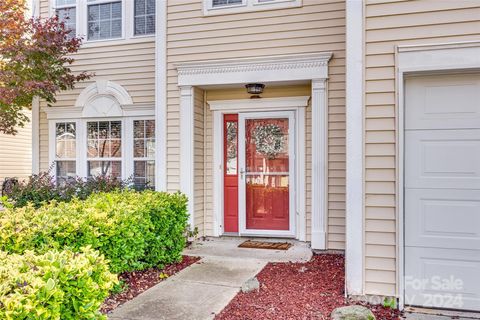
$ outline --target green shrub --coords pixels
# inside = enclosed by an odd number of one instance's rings
[[[95,319],[106,319],[98,311],[109,292],[117,282],[117,277],[109,272],[107,264],[103,257],[98,252],[88,248],[83,248],[79,254],[71,251],[49,251],[41,255],[36,255],[31,251],[26,251],[23,255],[11,254],[0,252],[0,319]]]
[[[91,193],[105,192],[109,192],[117,190],[126,189],[131,182],[128,180],[122,181],[116,178],[108,176],[97,176],[84,179],[79,177],[67,179],[57,184],[49,171],[33,175],[27,179],[21,181],[15,178],[6,180],[3,184],[2,189],[2,194],[5,198],[1,201],[7,206],[22,207],[30,203],[37,208],[52,201],[65,202],[69,202],[75,197],[82,199],[87,198]]]
[[[186,206],[187,202],[186,197],[178,193],[172,194],[149,191],[138,192],[126,190],[116,192],[92,194],[84,200],[74,199],[70,202],[52,202],[37,209],[31,205],[20,208],[10,208],[0,214],[0,250],[21,254],[27,250],[43,253],[51,249],[70,249],[76,252],[86,245],[101,252],[109,261],[111,271],[117,273],[147,268],[177,261],[181,258],[181,252],[185,245],[184,231],[186,227],[188,218]]]

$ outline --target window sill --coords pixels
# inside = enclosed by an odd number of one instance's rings
[[[302,0],[288,0],[273,2],[258,2],[253,0],[249,0],[246,4],[212,8],[209,5],[207,1],[212,1],[210,0],[204,0],[204,11],[203,9],[204,16],[212,16],[233,14],[251,12],[265,11],[281,9],[303,7]]]
[[[100,40],[88,41],[84,41],[82,45],[82,48],[87,48],[100,47],[113,46],[129,44],[141,43],[154,42],[155,40],[155,35],[150,35],[146,36],[135,36],[131,38],[126,39],[124,38]]]

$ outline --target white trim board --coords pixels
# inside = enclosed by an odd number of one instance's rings
[[[324,53],[270,56],[263,57],[201,61],[190,63],[183,63],[175,65],[178,72],[178,83],[180,86],[185,85],[200,86],[234,84],[245,84],[251,82],[276,82],[301,80],[324,79],[328,78],[328,62],[333,54],[329,52]]]
[[[362,1],[346,1],[346,8],[346,49],[347,53],[346,58],[346,165],[346,272],[345,280],[346,290],[347,295],[364,295],[364,178],[364,151],[363,131],[364,85],[364,57],[363,50],[364,42],[363,13],[364,7]]]
[[[227,100],[208,101],[210,108],[213,112],[213,121],[214,125],[213,130],[214,145],[213,160],[214,161],[213,168],[214,177],[213,182],[213,188],[214,192],[213,197],[213,214],[214,236],[219,236],[224,234],[223,225],[224,225],[223,218],[224,199],[223,194],[223,168],[224,164],[223,147],[223,116],[230,113],[280,110],[272,106],[284,98],[265,98],[263,99],[249,99]],[[305,180],[306,174],[306,161],[305,130],[306,118],[305,120],[306,108],[308,105],[309,97],[300,96],[298,97],[288,97],[284,99],[289,101],[290,106],[281,110],[286,111],[290,110],[295,112],[296,132],[296,148],[295,152],[296,160],[296,168],[295,173],[296,179],[296,209],[297,217],[295,222],[296,226],[295,237],[301,241],[306,241],[306,184]],[[240,110],[232,110],[232,105],[238,105]]]
[[[399,305],[400,309],[404,308],[405,299],[404,294],[405,289],[404,268],[405,257],[404,247],[405,243],[404,234],[404,144],[404,97],[405,93],[404,86],[405,77],[412,75],[442,73],[456,73],[476,71],[480,70],[480,41],[473,41],[471,42],[462,42],[407,46],[398,46],[396,52],[396,66],[398,67],[396,75],[396,90],[397,94],[396,99],[397,106],[396,123],[398,130],[396,142],[397,150],[396,164],[397,170],[397,175],[396,190],[398,190],[398,195],[396,204],[398,220],[397,235],[397,253],[398,283]]]
[[[167,0],[156,0],[156,23],[155,46],[155,109],[156,131],[156,167],[155,165],[156,179],[155,183],[157,191],[167,191],[167,66],[166,59],[167,55],[166,44],[167,22]]]
[[[328,134],[327,118],[328,107],[327,94],[328,62],[333,54],[329,52],[313,54],[280,55],[276,56],[235,59],[226,59],[183,63],[175,65],[178,72],[178,86],[182,92],[187,87],[221,86],[227,84],[243,85],[252,82],[268,83],[303,80],[311,81],[312,87],[311,103],[312,109],[312,233],[311,246],[315,249],[326,249],[327,199],[327,168],[328,160],[327,156]],[[182,166],[180,172],[181,180],[187,179],[192,181],[180,181],[183,186],[193,185],[193,178],[190,174],[193,164],[186,164],[185,161],[192,161],[193,148],[190,141],[190,133],[193,126],[193,116],[186,119],[181,119],[180,147],[184,149],[188,148],[189,152],[181,151]],[[180,106],[180,114],[193,110],[193,99],[181,99]],[[185,195],[190,199],[194,198],[193,189]]]

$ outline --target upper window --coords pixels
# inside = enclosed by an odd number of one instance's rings
[[[77,15],[76,0],[56,0],[55,5],[55,12],[61,21],[63,21],[68,29],[72,30],[70,35],[74,36],[77,32],[76,27]]]
[[[235,13],[242,12],[255,11],[276,9],[298,7],[302,6],[302,0],[204,0],[204,15],[213,15]]]
[[[235,5],[243,4],[243,0],[212,0],[212,6],[215,7],[219,7]]]
[[[143,35],[155,34],[155,0],[135,0],[134,5],[134,36]]]
[[[92,40],[113,39],[122,37],[122,1],[106,2],[103,0],[88,0],[88,8],[87,12],[88,20],[88,40]]]

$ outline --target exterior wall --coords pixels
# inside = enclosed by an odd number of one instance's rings
[[[198,88],[194,88],[194,165],[194,172],[195,176],[194,181],[194,192],[195,196],[194,203],[194,208],[195,212],[194,217],[194,221],[195,227],[197,227],[200,235],[205,234],[205,212],[204,208],[205,198],[205,168],[207,167],[204,163],[205,148],[204,143],[205,145],[205,114],[204,95],[204,91]]]
[[[396,163],[402,159],[396,159],[396,108],[395,75],[395,45],[441,43],[474,40],[480,40],[480,2],[474,0],[468,1],[437,1],[431,0],[413,1],[393,1],[367,0],[365,7],[365,106],[365,253],[365,293],[377,295],[398,295],[397,276],[398,264],[397,224],[399,212],[396,207],[397,196],[396,183]]]
[[[345,69],[345,0],[332,1],[304,0],[302,7],[296,8],[223,15],[203,16],[203,0],[176,0],[168,3],[167,14],[167,106],[167,190],[172,191],[180,189],[179,174],[181,164],[179,144],[180,129],[179,124],[179,93],[175,63],[227,58],[253,57],[286,54],[333,52],[333,57],[329,64],[329,91],[328,96],[329,114],[329,224],[328,245],[329,249],[344,249],[345,199]],[[205,192],[205,207],[211,207],[211,169],[206,165]],[[212,129],[212,116],[206,111],[205,122],[205,131],[207,135]],[[206,220],[206,233],[212,232],[212,223]],[[205,154],[205,161],[209,163],[211,155]],[[230,93],[226,95],[231,99],[236,95]],[[207,149],[211,141],[205,140]],[[211,97],[213,93],[206,92]]]
[[[29,122],[22,128],[18,128],[18,132],[15,136],[3,134],[0,134],[0,186],[4,179],[13,177],[24,178],[32,174],[32,139],[31,122]]]
[[[112,40],[94,43],[84,43],[78,53],[73,55],[75,61],[72,67],[73,72],[80,72],[85,71],[95,73],[94,77],[88,81],[78,83],[75,89],[63,92],[57,95],[57,103],[53,106],[73,106],[78,96],[82,90],[96,80],[110,80],[124,87],[133,99],[134,104],[154,106],[155,100],[155,36],[123,40]],[[40,118],[40,171],[47,170],[49,166],[48,151],[48,124],[45,113],[41,111]],[[44,17],[48,16],[50,4],[53,0],[40,0],[40,15]],[[41,108],[47,107],[45,103],[41,101]]]

